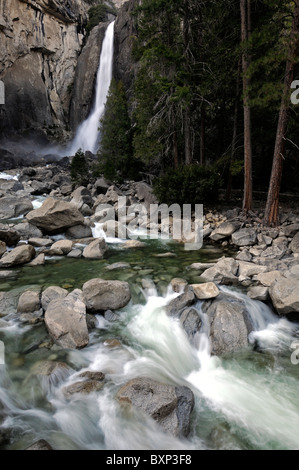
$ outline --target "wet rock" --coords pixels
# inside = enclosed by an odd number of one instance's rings
[[[240,223],[228,222],[224,222],[211,233],[210,238],[214,241],[219,241],[229,237],[240,228]]]
[[[101,372],[95,371],[86,371],[84,372],[79,374],[80,379],[81,378],[85,378],[91,380],[99,381],[101,382],[105,380],[105,374]]]
[[[24,450],[31,451],[50,451],[54,450],[50,444],[46,441],[42,439],[37,441],[27,448]]]
[[[26,221],[18,224],[14,227],[19,237],[19,239],[27,240],[31,238],[40,238],[44,237],[42,231],[38,229],[38,228],[31,224]]]
[[[0,241],[0,257],[6,252],[7,246],[6,248],[6,243],[2,241]]]
[[[202,270],[202,271],[210,268],[215,266],[216,263],[192,263],[194,264],[190,265],[190,269],[198,270]]]
[[[115,322],[119,321],[120,318],[119,315],[116,314],[110,310],[107,310],[104,315],[105,320],[109,321],[110,322]]]
[[[211,282],[207,283],[199,284],[192,284],[191,287],[193,290],[197,299],[201,300],[205,300],[214,298],[218,296],[220,292],[215,283]]]
[[[221,295],[212,301],[205,302],[203,306],[203,311],[209,316],[210,327],[211,353],[214,355],[221,356],[225,354],[230,354],[247,347],[248,345],[248,336],[252,329],[252,325],[250,320],[250,316],[243,301],[222,293]]]
[[[172,288],[175,293],[183,293],[183,292],[188,284],[186,280],[179,278],[173,278],[170,283],[170,284]]]
[[[37,227],[45,233],[51,234],[60,233],[73,226],[84,224],[84,219],[81,213],[69,203],[51,198],[46,199],[40,208],[28,213],[26,217],[28,222]]]
[[[171,316],[178,317],[180,313],[183,309],[192,305],[195,301],[195,295],[192,289],[191,289],[187,287],[184,293],[169,302],[165,309],[167,314],[167,315]]]
[[[43,310],[41,309],[38,310],[34,311],[31,313],[24,313],[20,314],[20,320],[25,323],[34,324],[32,325],[43,322]]]
[[[126,269],[130,268],[130,264],[128,263],[122,262],[118,262],[107,266],[106,267],[105,269],[109,271],[124,269]]]
[[[232,234],[232,243],[237,246],[248,246],[255,245],[257,241],[257,234],[255,229],[253,228],[245,228],[247,229],[242,229]]]
[[[176,387],[160,383],[146,377],[140,377],[132,380],[123,386],[118,392],[116,396],[121,403],[128,403],[142,410],[156,421],[163,429],[167,433],[180,438],[188,436],[190,429],[190,419],[191,413],[194,407],[194,397],[192,391],[186,387]]]
[[[86,225],[77,225],[73,227],[70,227],[66,232],[66,236],[72,239],[76,239],[87,238],[92,237],[92,232],[91,228],[88,225],[84,224]]]
[[[122,347],[122,345],[120,341],[116,339],[108,339],[104,341],[104,346],[108,347],[110,349],[118,348]]]
[[[0,224],[0,240],[6,243],[7,246],[13,246],[17,245],[20,240],[20,235],[16,230],[9,227],[5,224]],[[15,226],[18,227],[18,226],[19,225]]]
[[[0,219],[7,219],[14,218],[26,214],[32,210],[33,206],[31,202],[28,198],[8,196],[0,198]]]
[[[99,238],[90,243],[83,251],[83,257],[89,259],[101,259],[105,256],[104,255],[107,250],[107,246],[105,241],[103,238]]]
[[[187,335],[190,342],[193,346],[197,346],[196,341],[196,335],[200,330],[202,323],[200,316],[198,312],[195,308],[191,307],[186,309],[185,309],[180,313],[179,317],[180,323],[182,327],[185,331]]]
[[[45,255],[42,253],[39,254],[39,255],[35,257],[32,261],[26,264],[26,267],[30,267],[41,266],[45,264]]]
[[[89,341],[88,330],[86,320],[86,309],[85,304],[81,301],[82,295],[81,290],[77,289],[63,299],[52,300],[48,306],[45,315],[45,322],[48,330],[51,336],[57,344],[64,348],[77,349],[85,348]]]
[[[63,255],[67,255],[72,249],[73,245],[73,242],[70,240],[60,240],[56,242],[51,246],[51,250],[61,250],[61,251]]]
[[[39,292],[33,291],[24,291],[26,292],[22,293],[19,299],[17,311],[19,312],[17,313],[31,313],[40,310],[41,305],[40,294]]]
[[[100,311],[115,310],[121,309],[127,305],[131,298],[130,288],[128,282],[116,281],[108,281],[101,279],[93,279],[83,284],[83,299],[86,305],[87,310],[95,313]]]
[[[67,290],[57,286],[50,286],[44,291],[43,292],[41,298],[41,302],[43,310],[46,311],[48,307],[48,306],[52,300],[61,300],[65,298],[68,294]]]
[[[0,292],[0,314],[3,315],[7,315],[12,313],[16,313],[18,304],[19,296],[19,292],[17,291],[11,291],[9,292]]]
[[[238,279],[237,277],[238,271],[239,266],[237,261],[232,258],[223,258],[217,262],[214,267],[208,269],[202,273],[202,277],[207,281],[216,282],[223,284],[232,284],[237,283]]]
[[[78,249],[74,249],[68,253],[67,257],[78,259],[82,257],[82,250]]]
[[[275,282],[270,285],[269,292],[270,296],[275,309],[280,315],[284,315],[295,312],[299,312],[299,290],[298,288],[299,282],[297,278],[287,278],[281,275]]]
[[[8,267],[21,265],[29,262],[34,258],[35,254],[35,249],[30,245],[23,245],[13,249],[13,250],[3,255],[0,261],[0,267]]]
[[[260,286],[254,286],[250,288],[247,293],[248,297],[254,300],[264,301],[268,300],[269,296],[269,291],[268,287]]]
[[[141,248],[146,246],[146,244],[145,243],[138,240],[127,240],[122,246],[122,248],[128,249],[135,248]]]
[[[100,391],[104,386],[104,382],[103,382],[96,380],[87,380],[85,381],[80,381],[63,388],[62,392],[67,399],[71,399],[75,394],[87,395],[91,394],[91,393]]]
[[[45,238],[30,238],[28,241],[29,244],[35,247],[37,247],[39,248],[52,246],[53,242],[53,240]]]
[[[86,313],[86,319],[88,330],[91,331],[97,328],[98,323],[97,319],[94,315]]]

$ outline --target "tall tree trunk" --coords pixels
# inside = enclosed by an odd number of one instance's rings
[[[226,194],[226,199],[228,202],[231,198],[233,177],[231,169],[235,159],[237,141],[238,121],[239,108],[240,88],[241,63],[240,60],[238,64],[238,69],[236,85],[236,89],[235,106],[234,111],[233,132],[231,150],[231,155],[229,172],[229,176]]]
[[[185,150],[185,159],[186,165],[191,165],[193,160],[192,150],[192,146],[191,125],[191,110],[190,105],[187,105],[185,110],[184,111],[184,130]]]
[[[271,176],[265,212],[264,221],[265,225],[277,225],[279,218],[279,197],[281,184],[285,146],[285,136],[287,131],[288,117],[290,106],[290,97],[291,87],[294,77],[294,71],[299,45],[299,0],[295,0],[295,8],[293,18],[288,59],[286,65],[283,94],[280,109],[276,138]]]
[[[251,7],[250,0],[240,0],[241,20],[241,37],[244,49],[242,57],[243,85],[243,97],[244,119],[244,191],[243,210],[248,211],[252,209],[252,153],[251,130],[251,112],[248,93],[250,82],[247,76],[250,60],[247,49],[246,43],[250,37],[251,21]]]
[[[178,142],[177,135],[177,131],[176,120],[174,110],[172,110],[172,118],[173,136],[172,140],[173,148],[173,154],[174,168],[178,168],[179,164]]]
[[[204,104],[202,105],[201,114],[201,122],[200,141],[200,166],[205,166],[206,161],[205,156],[205,111]]]

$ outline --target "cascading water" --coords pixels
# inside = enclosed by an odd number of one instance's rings
[[[69,153],[74,155],[80,148],[84,151],[89,151],[96,153],[98,148],[99,138],[99,130],[100,120],[104,113],[107,96],[111,82],[112,76],[114,44],[114,21],[108,27],[104,38],[97,77],[95,102],[92,110],[89,116],[79,127],[70,148]]]

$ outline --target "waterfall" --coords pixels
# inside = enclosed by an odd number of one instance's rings
[[[99,126],[100,120],[104,113],[107,96],[112,78],[112,74],[114,45],[114,21],[108,27],[106,31],[102,47],[98,72],[97,74],[96,95],[93,108],[89,116],[79,127],[70,148],[70,153],[75,154],[80,147],[84,151],[89,151],[96,153],[98,149],[99,137]]]

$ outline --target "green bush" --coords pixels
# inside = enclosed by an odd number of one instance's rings
[[[85,186],[88,184],[89,180],[89,170],[88,163],[85,156],[84,152],[80,148],[76,153],[72,160],[70,167],[70,173],[73,185],[74,186]]]
[[[106,3],[101,3],[97,5],[92,6],[88,11],[89,19],[86,28],[88,34],[91,30],[101,22],[107,21],[109,12],[110,13],[115,14],[115,10],[114,7],[109,5],[105,2]]]
[[[184,165],[175,170],[169,170],[162,176],[155,181],[154,186],[154,193],[160,202],[170,205],[176,203],[182,206],[184,204],[198,204],[214,202],[218,199],[219,189],[221,184],[221,180],[220,176],[214,168],[204,167],[194,164],[188,166]]]

